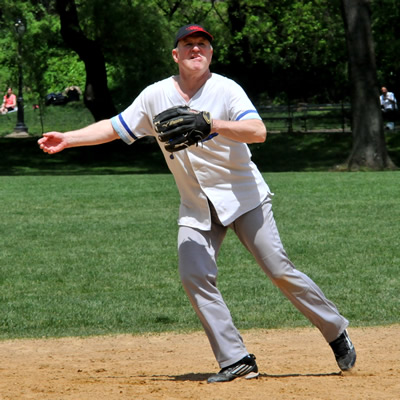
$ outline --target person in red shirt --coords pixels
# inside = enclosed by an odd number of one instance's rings
[[[16,95],[13,92],[11,86],[7,91],[6,95],[4,95],[3,99],[3,103],[0,109],[1,114],[5,114],[9,112],[9,111],[13,111],[16,107],[17,103]]]

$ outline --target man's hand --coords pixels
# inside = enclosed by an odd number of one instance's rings
[[[38,140],[39,147],[46,153],[50,154],[54,154],[59,152],[63,150],[67,147],[67,140],[65,135],[61,133],[57,132],[44,133],[42,138]]]

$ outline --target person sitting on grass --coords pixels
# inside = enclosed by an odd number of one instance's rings
[[[4,95],[3,100],[2,107],[1,105],[0,111],[3,115],[15,109],[17,104],[16,97],[11,87],[9,87],[6,94]]]

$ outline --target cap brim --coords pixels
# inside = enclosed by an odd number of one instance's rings
[[[199,26],[194,29],[190,30],[189,32],[186,30],[179,32],[175,39],[174,47],[175,46],[176,47],[179,41],[182,40],[191,35],[197,34],[201,34],[205,37],[211,42],[212,42],[213,38],[214,37],[203,28]],[[185,29],[186,27],[182,28]]]

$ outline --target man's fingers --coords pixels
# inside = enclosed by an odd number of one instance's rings
[[[60,151],[64,148],[62,142],[57,136],[52,133],[47,133],[42,135],[44,136],[38,140],[38,144],[41,150],[46,153],[50,154],[54,154]]]

